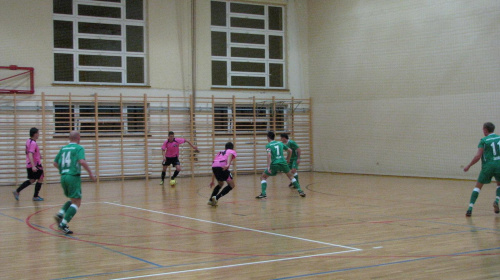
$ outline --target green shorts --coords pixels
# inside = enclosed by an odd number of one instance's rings
[[[483,165],[477,181],[478,182],[484,184],[490,184],[492,179],[494,176],[497,181],[500,181],[500,166],[495,164],[485,164],[487,165]]]
[[[274,176],[279,172],[287,173],[291,170],[290,169],[287,163],[280,163],[276,164],[271,164],[270,166],[271,172],[268,172],[270,171],[266,169],[264,172],[266,174],[270,176]]]
[[[290,159],[290,163],[288,163],[288,165],[290,169],[294,169],[298,170],[299,168],[299,166],[297,162],[297,159]]]
[[[61,175],[61,185],[63,189],[65,196],[69,198],[80,198],[82,197],[81,192],[81,177],[79,176],[67,175]]]

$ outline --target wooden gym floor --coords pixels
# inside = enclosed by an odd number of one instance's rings
[[[300,181],[308,197],[302,198],[288,187],[288,180],[282,174],[268,180],[268,199],[260,200],[253,198],[261,192],[259,175],[240,175],[237,179],[237,188],[219,201],[218,208],[206,204],[211,191],[208,187],[210,177],[179,178],[177,187],[159,186],[159,180],[104,181],[98,185],[86,182],[83,188],[83,204],[69,225],[75,234],[66,236],[57,231],[53,216],[65,200],[58,184],[44,184],[41,194],[45,202],[31,202],[33,185],[24,190],[18,202],[12,196],[13,187],[0,187],[0,259],[1,279],[267,279],[490,279],[500,277],[500,216],[493,213],[492,204],[495,194],[495,184],[486,185],[480,195],[471,218],[465,218],[465,213],[474,182],[466,181],[320,173],[300,173]]]

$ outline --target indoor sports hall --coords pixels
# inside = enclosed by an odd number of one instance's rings
[[[494,207],[499,191],[495,179],[477,188],[487,155],[499,161],[500,142],[483,142],[499,133],[500,59],[500,0],[373,1],[341,0],[0,0],[0,279],[478,279],[500,278],[500,216]],[[268,166],[268,131],[275,132],[279,144],[285,132],[301,151],[289,160],[297,170],[295,180],[306,195],[302,197],[283,172],[263,180],[262,175]],[[81,205],[77,204],[63,193],[60,170],[53,165],[72,162],[73,158],[57,155],[69,142],[75,143],[75,130],[95,183],[83,163],[75,165],[81,179]],[[214,158],[231,141],[236,155],[229,168],[235,187],[214,202],[212,180]],[[169,165],[162,180],[163,150],[171,131],[179,141],[178,168]],[[496,134],[485,133],[485,122],[497,125]],[[41,169],[44,179],[28,180]],[[66,222],[73,233],[60,231]],[[64,212],[56,223],[58,211]]]

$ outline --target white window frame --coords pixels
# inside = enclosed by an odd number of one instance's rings
[[[216,104],[213,108],[222,109],[226,109],[227,114],[226,118],[228,123],[224,124],[215,118],[214,127],[224,126],[226,127],[222,130],[216,128],[215,134],[232,134],[236,124],[237,127],[239,122],[248,123],[254,123],[253,110],[253,104],[239,104],[233,109],[233,105],[225,104]],[[287,131],[287,122],[288,106],[284,105],[277,105],[273,107],[272,105],[255,105],[255,111],[265,110],[264,116],[260,116],[256,112],[255,123],[266,123],[266,129],[261,129],[257,128],[254,132],[261,133],[265,133],[268,131],[274,130],[272,120],[273,122],[273,115],[272,111],[280,109],[283,110],[283,124],[281,128],[277,129],[279,131]],[[246,116],[238,116],[238,113],[234,110],[243,109],[243,108],[252,110],[252,112]],[[254,133],[253,126],[246,129],[237,129],[235,132],[241,134]]]
[[[224,32],[226,35],[226,56],[211,56],[211,61],[226,62],[227,78],[226,85],[214,85],[212,82],[212,88],[238,88],[261,89],[286,89],[287,85],[286,43],[285,30],[286,32],[285,15],[286,15],[285,6],[239,2],[219,0],[213,0],[217,2],[226,2],[226,27],[211,25],[211,32]],[[265,58],[250,58],[232,57],[231,50],[232,47],[237,47],[257,49],[265,49]],[[265,44],[231,43],[231,33],[251,34],[260,35],[264,35],[265,39]],[[264,20],[265,24],[265,29],[260,29],[235,27],[231,27],[231,18],[243,18]],[[245,72],[233,71],[231,68],[231,62],[265,63],[265,72]],[[260,15],[239,13],[230,12],[230,4],[235,3],[249,5],[264,6],[264,15]],[[283,30],[269,30],[269,7],[280,7],[282,11]],[[282,38],[283,49],[282,50],[282,59],[273,59],[269,58],[269,36],[278,36]],[[283,65],[282,80],[282,87],[271,87],[270,82],[270,64],[274,63]],[[232,85],[232,77],[261,77],[265,78],[265,86]]]
[[[63,48],[53,48],[53,54],[68,54],[73,55],[73,81],[57,81],[55,75],[55,68],[54,71],[54,83],[59,84],[77,84],[100,85],[127,85],[140,86],[147,85],[148,77],[147,68],[147,49],[146,40],[147,36],[146,21],[146,7],[145,2],[148,0],[143,0],[143,20],[130,19],[126,19],[126,0],[121,0],[121,3],[93,1],[89,0],[73,0],[73,15],[53,13],[53,21],[61,21],[72,22],[73,30],[73,49]],[[79,5],[96,6],[121,8],[121,18],[109,18],[77,15]],[[78,23],[93,23],[121,25],[121,35],[88,34],[78,32]],[[121,51],[97,50],[93,50],[79,49],[79,39],[97,39],[117,41],[121,42]],[[100,55],[112,57],[121,57],[121,67],[101,66],[91,66],[79,65],[79,55]],[[143,52],[127,52],[126,35],[126,26],[138,26],[143,27]],[[80,81],[80,71],[105,72],[115,72],[121,74],[121,82],[102,82]],[[141,83],[136,83],[128,82],[127,71],[127,57],[138,57],[143,59],[143,73],[144,81]]]

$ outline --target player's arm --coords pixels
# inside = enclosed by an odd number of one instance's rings
[[[212,179],[210,184],[210,188],[212,188],[214,185],[215,178],[215,174],[212,173]]]
[[[229,168],[231,164],[233,159],[233,155],[231,154],[229,154],[228,157],[227,164],[223,167],[223,171],[224,170],[230,169]]]
[[[478,148],[477,152],[476,154],[468,165],[464,168],[464,172],[467,172],[470,168],[472,166],[478,162],[481,158],[483,154],[484,150],[483,148]]]
[[[185,139],[185,141],[196,151],[194,152],[199,152],[199,151],[196,145],[195,147],[189,140]]]
[[[80,159],[78,162],[88,173],[90,178],[95,182],[96,181],[96,177],[93,174],[90,168],[87,163],[84,159]]]
[[[37,170],[37,166],[36,168],[35,162],[33,157],[33,153],[32,152],[28,152],[28,157],[32,166],[33,173],[34,172],[38,171]]]
[[[286,162],[289,163],[290,161],[291,156],[292,152],[291,154],[291,149],[289,148],[285,145],[284,144],[284,149],[287,153]]]
[[[267,149],[267,169],[270,173],[271,171],[270,167],[271,159],[271,153],[270,149]]]
[[[296,160],[297,166],[300,164],[301,150],[302,149],[298,148],[296,149],[297,157],[297,162]]]

